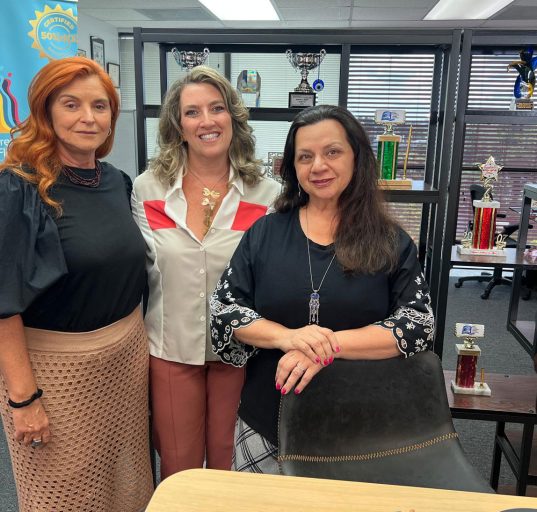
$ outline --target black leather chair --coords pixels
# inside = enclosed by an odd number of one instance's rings
[[[502,267],[495,267],[492,274],[483,271],[480,275],[465,276],[458,279],[454,286],[460,288],[464,282],[470,281],[487,282],[487,286],[481,296],[482,299],[488,299],[491,292],[494,287],[501,284],[512,285],[512,279],[504,277],[502,271]],[[509,237],[520,228],[518,224],[510,224],[502,227],[501,234],[507,235],[507,247],[512,248],[516,248],[516,241]],[[482,199],[485,189],[482,185],[476,184],[470,185],[470,194],[473,208],[473,201]],[[497,218],[505,218],[506,214],[497,213]],[[469,226],[469,230],[473,229],[472,221]]]
[[[444,376],[439,358],[430,350],[406,359],[400,357],[377,361],[362,360],[358,361],[338,360],[321,371],[300,395],[289,394],[281,398],[279,424],[279,463],[281,474],[288,475],[481,492],[494,492],[467,460],[454,429],[445,389]]]

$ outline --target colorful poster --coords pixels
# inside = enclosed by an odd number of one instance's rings
[[[0,47],[0,161],[4,160],[6,151],[10,138],[10,130],[28,116],[27,92],[30,82],[39,69],[51,60],[76,55],[78,44],[77,1],[68,1],[24,0],[3,2],[0,8],[0,31],[3,41]]]

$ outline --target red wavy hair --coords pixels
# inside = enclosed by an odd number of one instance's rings
[[[101,158],[109,153],[113,144],[116,123],[119,112],[119,99],[110,77],[97,63],[84,57],[70,57],[49,62],[33,78],[28,91],[28,100],[30,115],[18,126],[11,131],[11,139],[4,162],[0,166],[0,171],[9,168],[24,179],[36,185],[41,199],[61,214],[61,205],[48,196],[48,191],[58,178],[62,165],[57,153],[57,138],[52,126],[49,110],[51,97],[62,88],[68,85],[75,79],[96,76],[100,79],[109,99],[111,111],[111,135],[96,150],[96,158]]]

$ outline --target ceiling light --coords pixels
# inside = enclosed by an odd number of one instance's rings
[[[433,7],[423,19],[426,20],[453,20],[476,19],[487,19],[506,6],[513,2],[513,0],[472,0],[471,2],[467,0],[439,0],[437,4]]]
[[[247,20],[251,21],[256,20],[278,20],[280,19],[270,0],[229,0],[225,1],[219,0],[198,0],[202,4],[221,20]]]

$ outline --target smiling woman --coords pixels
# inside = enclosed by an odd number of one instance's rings
[[[97,510],[137,512],[145,507],[153,491],[148,448],[147,385],[148,349],[139,306],[145,285],[144,244],[129,209],[130,179],[108,163],[98,161],[111,150],[119,108],[118,99],[109,77],[94,61],[81,57],[52,61],[36,75],[29,89],[30,116],[16,128],[5,162],[0,168],[0,251],[0,411],[10,449],[20,511],[49,510],[59,504],[66,511]]]
[[[252,130],[247,124],[248,113],[231,84],[217,72],[205,66],[197,66],[186,78],[171,85],[162,106],[159,128],[159,153],[150,166],[134,183],[133,211],[147,244],[147,266],[150,284],[147,314],[145,320],[150,342],[150,372],[154,442],[161,458],[161,479],[181,470],[204,466],[215,469],[230,469],[233,445],[233,432],[240,391],[244,380],[244,369],[231,367],[218,361],[211,349],[211,337],[208,325],[208,299],[221,273],[243,234],[255,220],[264,216],[279,191],[279,184],[261,176],[260,163],[255,158]]]

